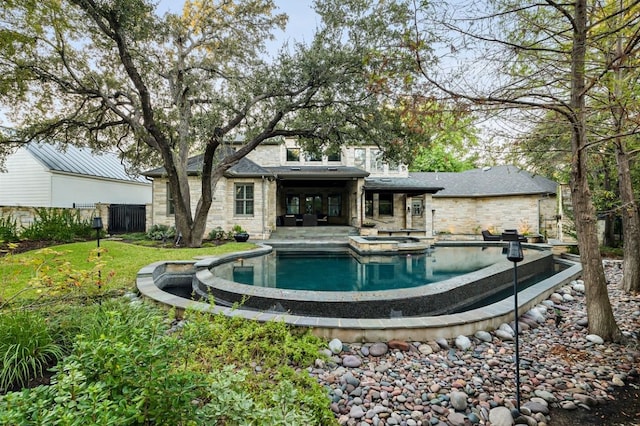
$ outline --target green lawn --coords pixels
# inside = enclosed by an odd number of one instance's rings
[[[196,256],[212,256],[254,248],[255,244],[230,242],[219,246],[196,248],[167,248],[149,247],[104,239],[101,243],[100,267],[96,267],[96,242],[92,241],[54,246],[48,249],[38,250],[0,258],[0,303],[14,297],[21,299],[28,299],[38,297],[43,292],[43,277],[54,276],[56,284],[60,282],[61,277],[70,277],[70,281],[88,283],[98,280],[96,272],[99,268],[104,291],[115,290],[130,290],[134,288],[136,275],[139,269],[150,263],[163,260],[192,260]],[[38,282],[33,280],[40,276]]]

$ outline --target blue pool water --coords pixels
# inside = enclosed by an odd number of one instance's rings
[[[277,250],[267,255],[239,259],[210,269],[213,275],[227,280],[250,285],[281,289],[319,291],[358,292],[402,289],[416,287],[449,279],[478,270],[506,259],[501,247],[465,247],[440,247],[420,253],[385,255],[359,255],[349,250],[337,252],[322,253],[314,252]]]

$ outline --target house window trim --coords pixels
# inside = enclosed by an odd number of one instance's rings
[[[255,217],[255,186],[253,182],[238,182],[234,184],[234,217]],[[252,198],[246,198],[246,188],[243,192],[243,198],[238,198],[238,188],[241,187],[249,187],[249,185],[252,189]],[[238,202],[243,202],[243,209],[244,213],[238,213]],[[249,201],[251,204],[251,209],[252,213],[246,213],[248,204]]]

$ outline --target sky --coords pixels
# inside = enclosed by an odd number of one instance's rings
[[[275,51],[286,41],[302,41],[311,42],[314,31],[319,23],[319,18],[313,10],[312,6],[313,0],[274,0],[277,7],[276,13],[284,13],[288,15],[289,19],[285,31],[273,31],[276,38],[272,43],[268,43],[269,49]],[[161,15],[167,11],[175,13],[180,13],[184,4],[184,0],[159,0],[158,11]]]

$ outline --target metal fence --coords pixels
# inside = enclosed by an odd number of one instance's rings
[[[110,234],[118,233],[141,232],[146,232],[146,205],[117,204],[109,205],[109,221],[108,230]]]

